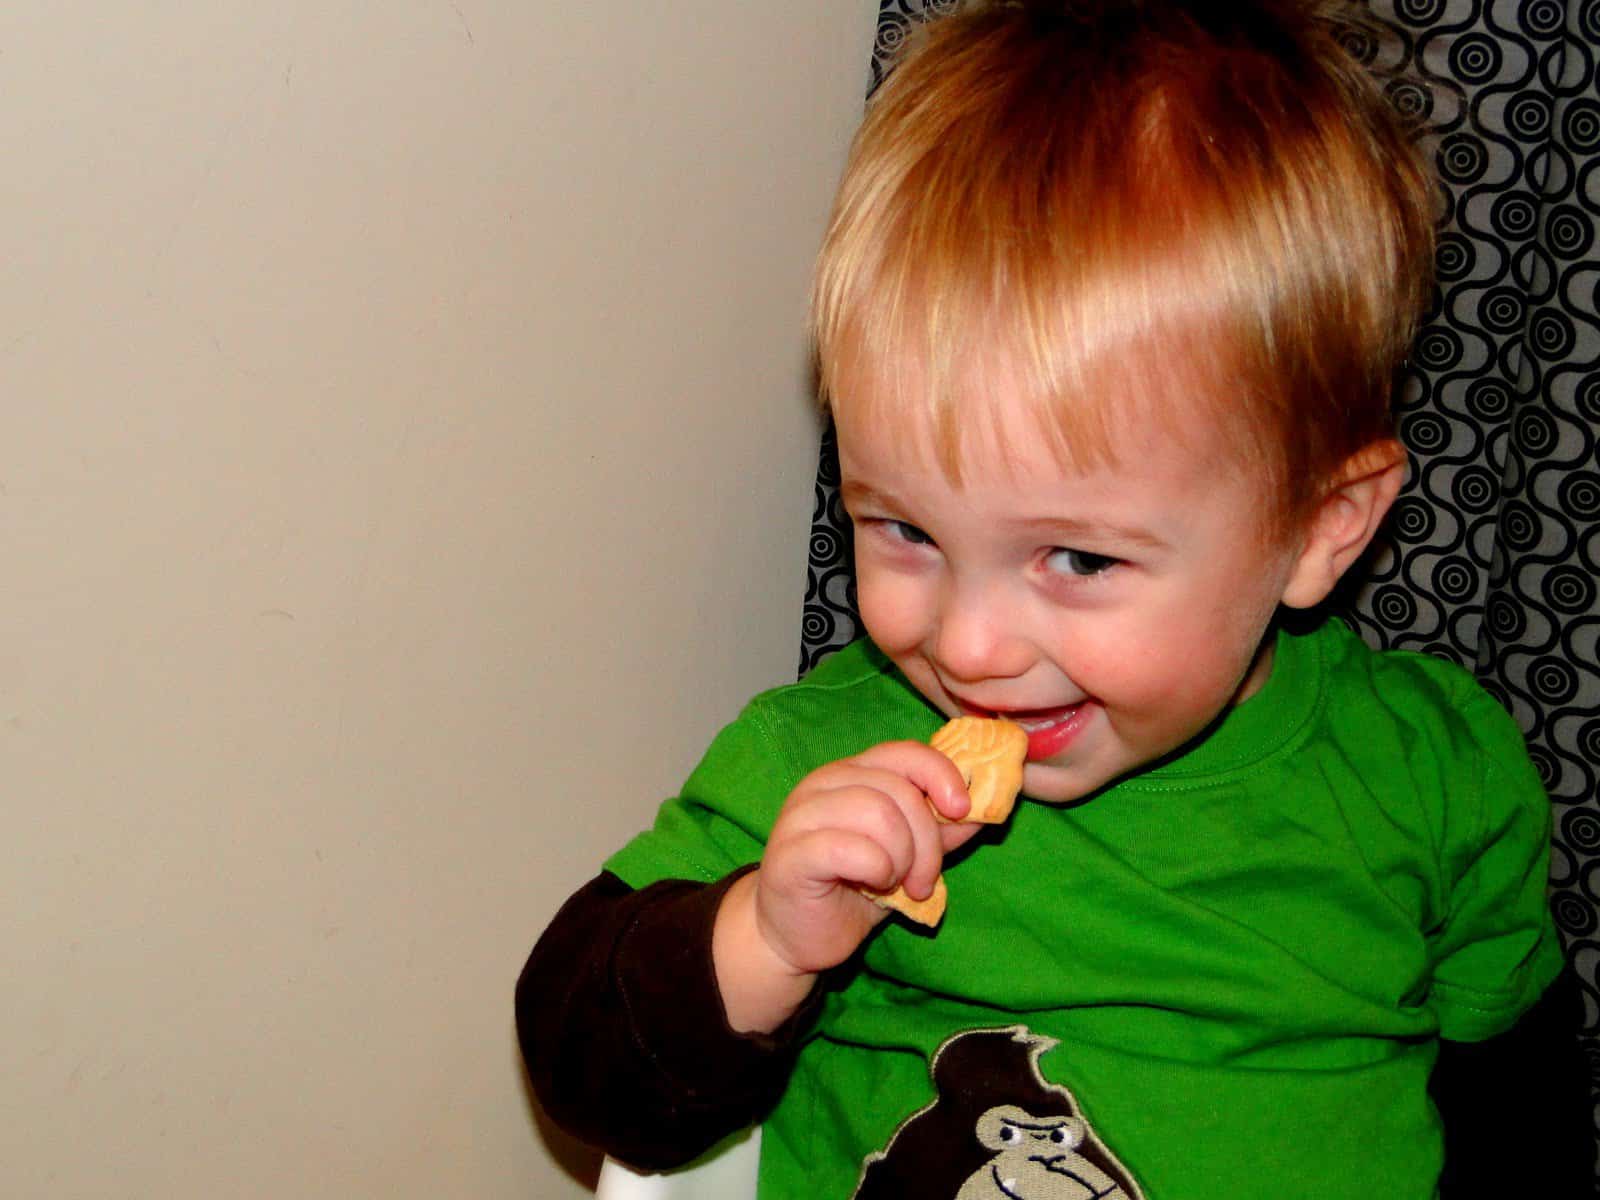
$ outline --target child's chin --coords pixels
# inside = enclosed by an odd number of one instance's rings
[[[1108,781],[1091,776],[1081,768],[1044,762],[1036,763],[1030,762],[1024,768],[1022,792],[1028,799],[1042,803],[1063,805],[1078,802],[1100,790]]]

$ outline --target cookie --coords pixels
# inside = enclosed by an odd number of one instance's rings
[[[1003,823],[1010,815],[1021,787],[1029,739],[1021,727],[1007,720],[961,716],[949,722],[933,735],[929,743],[955,762],[968,786],[972,807],[964,821],[992,824]]]
[[[941,875],[936,879],[933,891],[927,899],[919,901],[910,897],[903,887],[896,887],[893,891],[882,893],[863,888],[862,893],[881,906],[898,912],[915,922],[931,927],[939,924],[945,911],[947,903],[947,887]]]
[[[1027,749],[1027,734],[1011,721],[973,717],[959,717],[949,722],[934,734],[929,744],[951,759],[966,781],[973,806],[964,821],[992,824],[1003,823],[1011,814],[1020,790]],[[862,889],[877,904],[899,912],[921,925],[934,926],[941,921],[947,902],[947,888],[941,875],[927,900],[915,901],[900,887],[884,894]],[[945,823],[949,820],[936,813],[936,818]]]

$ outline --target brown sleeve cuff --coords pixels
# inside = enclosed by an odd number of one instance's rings
[[[570,1133],[637,1167],[662,1168],[685,1163],[725,1136],[762,1119],[785,1086],[795,1055],[821,1001],[820,988],[794,1017],[771,1035],[743,1035],[729,1028],[711,960],[711,933],[722,896],[747,868],[711,885],[668,879],[635,892],[614,875],[602,874],[572,897],[540,938],[517,984],[516,1003],[517,1032],[534,1090],[547,1113]]]
[[[787,1059],[810,1024],[821,998],[816,988],[801,1009],[771,1035],[741,1033],[731,1029],[716,980],[712,951],[712,933],[719,906],[732,884],[755,868],[752,864],[711,885],[675,884],[658,902],[643,906],[618,940],[612,967],[623,1005],[642,1051],[649,1053],[659,1069],[689,1096],[760,1092],[775,1058],[781,1060],[787,1074]]]

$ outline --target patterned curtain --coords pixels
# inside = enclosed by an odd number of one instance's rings
[[[1369,0],[1378,28],[1349,47],[1390,79],[1392,100],[1434,131],[1445,197],[1435,303],[1397,398],[1401,435],[1412,454],[1412,474],[1381,543],[1341,605],[1371,645],[1440,654],[1469,667],[1518,719],[1555,807],[1552,906],[1585,997],[1584,1047],[1593,1084],[1600,1089],[1600,593],[1600,332],[1596,301],[1600,280],[1600,101],[1595,70],[1600,48],[1600,0]],[[832,432],[824,434],[818,474],[802,640],[801,671],[861,633],[856,615],[848,524],[839,503]],[[876,86],[914,22],[954,6],[954,0],[882,0],[872,68]]]

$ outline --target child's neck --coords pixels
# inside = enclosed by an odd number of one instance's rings
[[[1256,653],[1231,703],[1231,707],[1236,707],[1252,697],[1265,686],[1271,675],[1274,660],[1278,626],[1274,621],[1266,630]]]

